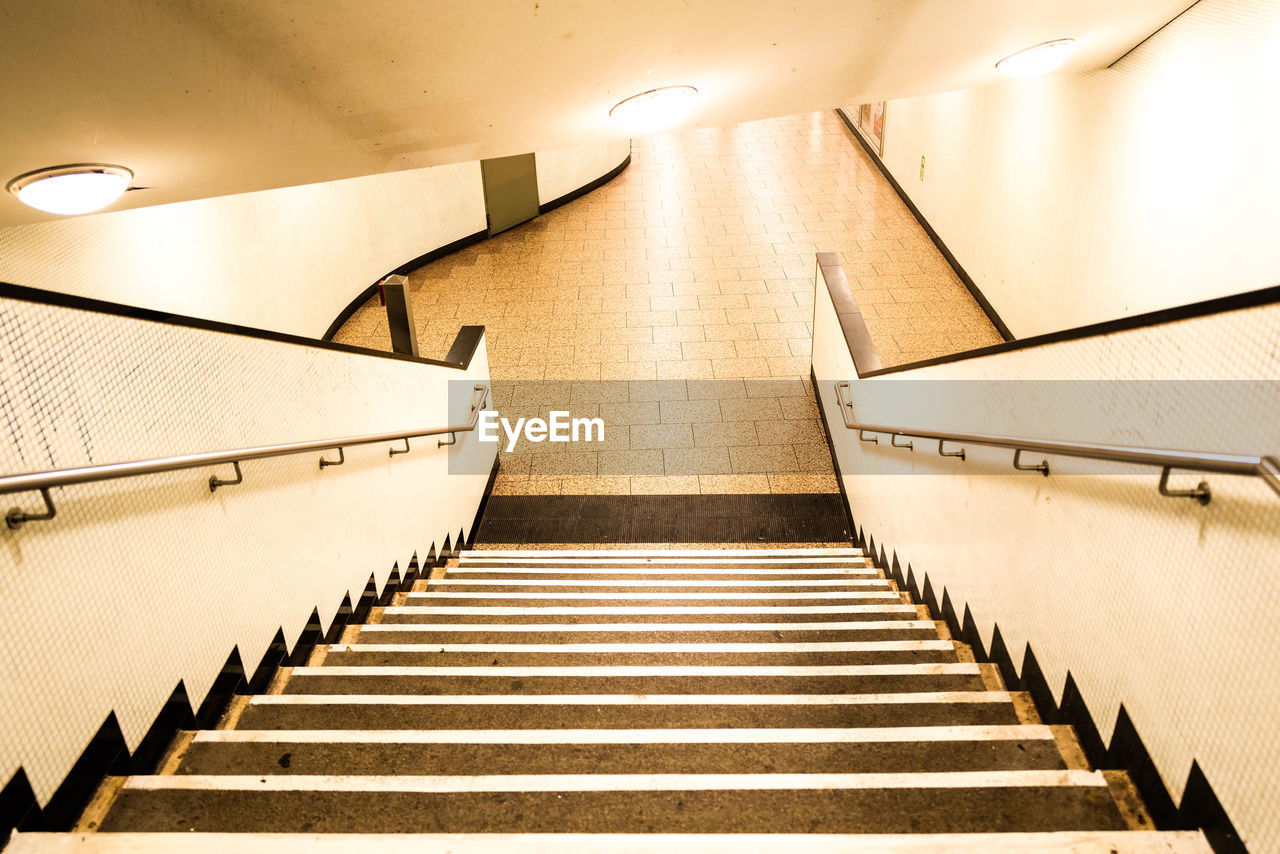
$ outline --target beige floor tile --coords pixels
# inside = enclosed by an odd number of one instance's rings
[[[665,361],[656,363],[656,375],[659,380],[674,380],[678,379],[701,380],[714,378],[714,372],[710,359],[697,360]]]
[[[771,491],[768,474],[752,474],[748,475],[699,476],[700,491],[704,494],[767,494]]]
[[[409,276],[422,354],[442,358],[462,324],[485,324],[493,384],[512,386],[500,405],[522,410],[537,397],[582,417],[600,413],[609,423],[599,465],[653,466],[664,448],[654,431],[633,451],[631,425],[683,426],[669,435],[674,443],[720,431],[742,437],[755,431],[754,422],[792,421],[805,427],[769,426],[763,442],[789,437],[788,453],[738,457],[752,472],[734,475],[673,476],[665,488],[685,491],[740,488],[748,491],[834,489],[828,470],[817,471],[825,446],[808,383],[815,250],[838,252],[885,365],[998,344],[1000,336],[891,187],[832,112],[755,122],[724,129],[636,139],[630,167],[602,188],[541,218],[418,269]],[[539,475],[540,487],[518,479],[530,476],[535,459],[563,454],[546,450],[504,457],[497,489],[595,490],[587,474]],[[389,346],[385,315],[375,300],[357,310],[336,340],[384,350]],[[662,391],[647,399],[631,395],[627,379],[687,381],[687,391],[674,398]],[[602,491],[630,490],[636,477],[667,478],[664,461],[655,471],[597,475]],[[571,394],[556,385],[575,380]],[[573,465],[564,458],[538,465]],[[547,379],[548,390],[530,390]]]
[[[779,473],[767,475],[770,485],[770,491],[775,494],[816,493],[829,493],[838,491],[838,486],[834,474],[798,474]]]
[[[834,471],[830,448],[825,442],[821,444],[796,444],[792,446],[796,455],[799,471],[803,473],[819,474],[830,473]]]
[[[790,445],[811,442],[815,436],[822,436],[822,427],[818,421],[807,419],[784,419],[782,420],[757,421],[754,426],[761,445]]]
[[[548,476],[585,475],[596,476],[599,472],[598,453],[594,451],[566,451],[568,452],[536,454],[532,457],[531,477]]]
[[[698,476],[634,476],[630,478],[631,495],[655,495],[696,494],[700,491],[699,480]]]
[[[688,401],[664,401],[660,402],[661,412],[661,422],[666,424],[681,423],[701,423],[721,421],[721,411],[720,402],[716,400],[690,400]]]
[[[665,475],[665,467],[662,450],[653,449],[651,450],[603,451],[599,453],[599,474],[607,476]]]
[[[746,474],[759,473],[789,473],[798,471],[798,465],[792,445],[775,445],[773,446],[745,447],[735,447],[729,449],[734,473]]]
[[[729,474],[734,471],[728,451],[724,448],[703,448],[693,449],[687,448],[673,449],[669,448],[663,451],[664,457],[665,473],[669,475],[702,475]]]
[[[693,425],[694,446],[700,448],[715,448],[739,446],[754,446],[762,443],[753,423],[744,421],[727,421],[718,423]]]
[[[567,476],[560,479],[560,494],[571,495],[631,495],[631,478],[624,476]]]
[[[695,447],[693,424],[653,424],[651,425],[636,425],[630,428],[630,447],[634,450],[669,449],[690,448]],[[695,425],[700,427],[706,425]]]
[[[745,397],[744,398],[722,399],[718,401],[721,413],[722,420],[728,422],[747,422],[775,420],[781,419],[782,411],[778,398],[767,398]]]

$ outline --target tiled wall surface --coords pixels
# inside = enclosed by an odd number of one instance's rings
[[[495,448],[463,433],[456,447],[438,450],[433,439],[417,440],[410,454],[390,457],[385,444],[347,448],[345,465],[320,471],[316,453],[243,463],[244,483],[209,492],[209,468],[53,489],[58,517],[11,531],[0,524],[0,685],[0,779],[24,766],[40,800],[47,799],[109,713],[114,710],[132,750],[180,679],[197,706],[234,646],[251,668],[259,660],[279,627],[292,644],[315,606],[327,626],[346,592],[357,600],[371,572],[384,584],[392,566],[470,530]],[[447,394],[450,381],[468,384],[488,378],[484,342],[465,371],[4,299],[0,312],[0,473],[10,474],[196,452],[465,422],[466,394]],[[40,510],[38,494],[0,495],[0,509]],[[464,468],[479,474],[451,476],[449,460],[475,457]]]
[[[1280,739],[1274,724],[1280,693],[1275,668],[1280,652],[1274,617],[1280,602],[1280,498],[1258,479],[1207,474],[1214,498],[1209,506],[1157,494],[1159,470],[1050,457],[1051,477],[1012,471],[1010,451],[967,447],[968,461],[938,457],[935,444],[917,439],[915,452],[862,443],[841,422],[831,384],[851,379],[855,418],[868,422],[1134,445],[1273,455],[1280,451],[1280,350],[1280,306],[1268,306],[943,365],[859,381],[824,290],[819,292],[813,363],[855,522],[922,579],[926,574],[940,602],[948,594],[958,614],[970,607],[988,647],[997,623],[1015,662],[1030,643],[1058,701],[1069,670],[1107,742],[1123,703],[1171,793],[1180,798],[1193,759],[1198,762],[1251,851],[1279,851]],[[1174,488],[1194,487],[1201,475],[1174,472]],[[1096,389],[1093,400],[1071,407],[1084,380]]]
[[[1018,338],[1280,284],[1280,162],[1273,156],[1280,120],[1276,60],[1280,31],[1280,5],[1270,0],[1213,0],[1194,4],[1111,66],[1078,73],[1063,73],[889,102],[885,122],[885,163]],[[1187,114],[1188,104],[1208,104],[1206,133]]]
[[[818,113],[636,140],[629,168],[604,187],[550,214],[414,272],[411,285],[423,353],[443,353],[458,323],[485,324],[495,379],[511,400],[520,384],[548,381],[606,384],[632,380],[631,387],[591,393],[617,407],[604,414],[615,438],[606,450],[577,451],[574,461],[505,456],[497,492],[556,493],[818,492],[835,490],[829,457],[807,386],[812,312],[812,270],[815,251],[837,251],[844,262],[887,365],[999,342],[999,336],[900,199],[833,113]],[[375,299],[342,329],[337,339],[374,347],[388,347],[385,316]]]

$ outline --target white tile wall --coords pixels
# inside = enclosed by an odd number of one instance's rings
[[[1051,457],[1052,477],[1010,472],[1011,452],[970,447],[968,462],[940,458],[934,445],[918,440],[915,453],[860,443],[843,425],[833,397],[832,382],[849,378],[858,419],[954,427],[984,432],[1263,454],[1280,453],[1280,306],[1272,305],[858,381],[825,288],[817,290],[813,363],[854,519],[938,591],[949,593],[958,613],[969,605],[987,644],[997,622],[1016,664],[1029,641],[1057,698],[1070,669],[1106,741],[1123,702],[1175,799],[1180,797],[1192,760],[1196,758],[1251,851],[1280,851],[1280,728],[1280,635],[1274,625],[1280,602],[1280,499],[1258,479],[1209,474],[1214,496],[1210,506],[1157,495],[1158,469],[1110,467]],[[1087,380],[1183,379],[1204,381],[1161,385],[1098,383],[1098,399],[1069,409],[1054,394],[1061,383],[1006,380]],[[968,381],[945,395],[939,382],[922,385],[927,402],[873,395],[880,383]],[[1200,475],[1175,474],[1175,486],[1194,486]],[[1116,391],[1136,388],[1156,391],[1123,397]]]
[[[109,712],[115,710],[130,748],[135,747],[180,678],[197,706],[234,645],[252,668],[280,626],[292,644],[316,605],[326,626],[346,592],[357,599],[372,571],[381,586],[392,568],[471,527],[495,448],[463,433],[453,448],[437,449],[435,439],[414,440],[412,453],[391,458],[382,444],[349,448],[344,466],[319,470],[317,453],[243,463],[245,483],[208,492],[209,469],[54,489],[58,518],[11,531],[0,525],[0,686],[0,779],[25,766],[39,799],[46,801]],[[447,394],[450,382],[468,386],[489,377],[483,341],[467,372],[8,300],[0,303],[0,472],[7,474],[203,451],[441,425],[465,421],[466,393]],[[39,508],[39,495],[0,496],[0,507]]]

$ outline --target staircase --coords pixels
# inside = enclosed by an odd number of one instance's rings
[[[11,852],[202,851],[565,852],[694,851],[1208,852],[1199,833],[1155,833],[1123,776],[1088,770],[1070,729],[1040,725],[1027,697],[1005,691],[994,668],[980,664],[853,548],[814,549],[593,551],[465,551],[441,576],[420,583],[300,667],[282,671],[269,692],[232,705],[219,729],[182,735],[157,774],[109,780],[73,834],[19,834]]]

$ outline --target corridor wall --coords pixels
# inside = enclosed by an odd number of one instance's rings
[[[889,102],[886,111],[883,163],[1016,336],[1023,337],[1280,284],[1280,161],[1273,155],[1280,122],[1280,5],[1264,0],[1215,0],[1197,4],[1110,67]],[[1088,33],[1045,33],[1046,38],[1070,35],[1087,40]]]

